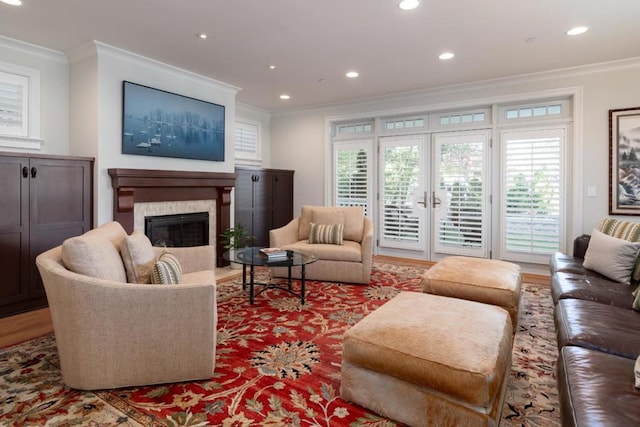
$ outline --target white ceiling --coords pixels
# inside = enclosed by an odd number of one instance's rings
[[[640,0],[422,0],[419,8],[410,12],[400,10],[395,0],[24,0],[18,8],[0,3],[0,34],[6,36],[64,52],[95,40],[240,87],[237,101],[273,111],[418,90],[640,56]],[[575,25],[587,25],[591,30],[582,36],[568,37],[564,32]],[[437,55],[448,50],[457,54],[453,60],[441,62]],[[346,79],[345,72],[356,69],[361,75],[356,79]],[[210,39],[202,41],[195,37],[198,32],[209,33]],[[278,98],[284,92],[292,97],[287,102]],[[276,64],[278,68],[269,71],[268,64]]]

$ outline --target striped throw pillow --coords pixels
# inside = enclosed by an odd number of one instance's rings
[[[325,224],[319,224],[311,223],[311,228],[309,238],[309,244],[319,244],[323,243],[326,244],[343,245],[343,238],[344,224],[333,224],[329,225]]]
[[[177,258],[169,252],[163,252],[154,265],[152,270],[151,281],[154,284],[179,284],[182,277],[182,268]]]

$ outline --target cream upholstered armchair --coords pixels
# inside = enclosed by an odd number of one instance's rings
[[[77,237],[69,239],[59,246],[39,255],[36,261],[43,280],[51,312],[62,373],[63,381],[72,388],[90,390],[174,382],[211,378],[214,370],[217,320],[215,275],[215,250],[213,246],[168,249],[178,259],[183,271],[180,283],[173,285],[148,285],[148,273],[163,248],[152,248],[145,235],[134,231],[129,237],[119,223],[111,222]],[[126,283],[137,278],[143,283]]]
[[[339,282],[368,284],[370,280],[372,264],[373,236],[373,225],[372,220],[364,215],[363,207],[339,207],[303,206],[300,217],[295,218],[285,226],[270,231],[270,246],[303,251],[313,253],[318,256],[319,260],[306,266],[306,279]],[[312,233],[312,224],[319,225],[328,225],[343,224],[342,244],[313,243],[310,237]],[[287,268],[283,267],[272,268],[272,275],[276,277],[287,277]],[[292,277],[300,278],[300,267],[292,269]]]

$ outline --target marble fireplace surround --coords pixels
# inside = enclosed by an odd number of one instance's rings
[[[211,204],[211,209],[215,209],[215,235],[211,229],[210,234],[217,236],[230,227],[230,210],[231,200],[230,193],[235,184],[236,174],[231,173],[198,172],[134,169],[108,169],[114,193],[113,219],[121,223],[129,234],[135,229],[135,205],[145,206],[144,204],[159,202],[170,202],[167,206],[177,206],[176,202],[188,202],[201,201],[201,204]],[[220,267],[229,264],[222,257],[224,250],[219,240],[215,237],[216,253],[216,265]]]

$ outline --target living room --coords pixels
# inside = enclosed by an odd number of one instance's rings
[[[539,10],[554,7],[551,2],[522,6],[536,11],[536,25],[553,18],[558,34],[539,33],[518,7],[501,2],[496,6],[488,6],[491,12],[505,8],[523,28],[517,39],[517,60],[526,63],[507,74],[490,73],[461,60],[472,55],[477,62],[498,62],[497,53],[486,49],[476,53],[453,45],[457,57],[447,64],[439,61],[435,51],[425,65],[415,56],[402,66],[380,64],[378,69],[359,69],[360,77],[350,80],[342,76],[346,70],[371,60],[365,58],[344,64],[345,70],[309,69],[320,64],[314,60],[305,66],[282,60],[272,71],[269,55],[260,56],[261,78],[264,84],[260,89],[243,83],[241,77],[226,80],[208,69],[203,62],[226,62],[204,45],[196,45],[195,25],[188,34],[191,50],[202,58],[190,69],[161,55],[148,55],[145,45],[123,45],[105,40],[100,31],[64,50],[47,44],[46,26],[40,26],[48,13],[35,12],[36,21],[23,20],[20,9],[0,3],[0,71],[37,71],[40,108],[30,120],[30,138],[1,140],[0,149],[5,152],[94,157],[92,221],[96,227],[114,219],[114,196],[109,168],[230,173],[240,164],[269,168],[294,170],[293,211],[296,217],[304,205],[330,205],[334,204],[333,143],[383,138],[383,132],[347,139],[334,138],[338,125],[369,122],[376,126],[386,118],[426,116],[484,108],[491,113],[489,131],[497,137],[502,129],[498,117],[501,107],[553,100],[568,101],[571,114],[562,122],[567,130],[565,211],[559,248],[569,253],[575,237],[592,231],[610,212],[610,144],[609,111],[639,107],[640,89],[637,83],[640,65],[640,44],[630,18],[640,13],[636,4],[624,1],[601,10],[599,2],[571,2],[564,6],[570,13],[547,15]],[[217,162],[122,154],[122,85],[124,80],[225,106],[225,161]],[[297,67],[307,72],[306,79],[310,94],[344,92],[349,96],[302,101],[273,74],[280,70]],[[235,161],[233,131],[236,122],[255,124],[259,130],[259,157]],[[455,72],[457,78],[418,86],[403,85],[397,73],[414,65],[426,75],[437,68],[440,76]],[[383,245],[374,249],[376,255],[398,256],[406,259],[438,261],[446,255],[429,248],[417,250]],[[497,205],[490,209],[488,237],[483,250],[500,259],[500,215]],[[379,74],[397,83],[388,92],[366,92],[358,82]],[[609,50],[592,49],[593,55],[585,53],[599,32],[617,25]],[[589,25],[589,33],[570,39],[563,33],[570,25]],[[255,26],[257,18],[240,15],[241,6],[224,6],[226,13]],[[64,26],[91,26],[86,21],[61,19],[53,31],[64,35]],[[524,262],[526,272],[548,275],[548,264]],[[171,32],[158,43],[166,50],[188,50],[173,42]],[[361,2],[344,12],[353,19],[359,12],[366,16],[368,6]],[[127,17],[126,5],[113,6],[123,18],[117,25],[136,25]],[[326,15],[333,11],[306,22],[314,29],[327,24]],[[500,175],[491,176],[495,198],[500,192]],[[72,10],[74,2],[66,2],[55,18]],[[548,55],[554,58],[541,67],[535,61]],[[218,35],[211,36],[233,45],[233,37]],[[42,8],[25,0],[22,8]],[[497,150],[490,155],[496,165],[500,162]],[[288,101],[277,98],[286,91],[292,98]],[[419,21],[405,24],[412,29],[420,28]],[[399,45],[397,40],[391,45],[380,42],[387,50]],[[278,10],[284,14],[285,2],[277,2]],[[456,62],[466,69],[465,73],[455,70]],[[433,5],[421,2],[422,13]],[[588,60],[574,58],[579,50]],[[376,2],[375,13],[379,13],[383,2]],[[39,30],[25,29],[29,21]],[[151,37],[165,37],[164,29]],[[468,11],[459,24],[468,23]],[[259,36],[270,30],[260,27]],[[165,14],[173,10],[165,3]],[[408,15],[398,15],[394,19],[406,19]],[[387,9],[396,13],[395,3]],[[479,33],[468,32],[468,39]],[[308,41],[306,33],[299,43]],[[341,8],[333,3],[326,8]],[[496,31],[494,38],[505,37]],[[299,55],[298,47],[289,47]],[[467,4],[467,10],[478,6]]]

